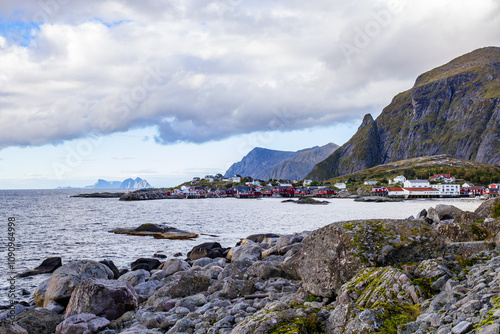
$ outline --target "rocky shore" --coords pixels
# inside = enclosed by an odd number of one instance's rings
[[[438,205],[405,220],[383,220],[349,221],[334,223],[314,231],[286,235],[258,234],[246,237],[233,247],[225,247],[215,242],[201,244],[193,248],[184,259],[173,257],[161,262],[156,259],[139,259],[130,264],[130,268],[120,270],[110,261],[75,261],[56,266],[50,278],[35,290],[31,305],[15,305],[15,322],[7,322],[8,311],[1,315],[0,333],[74,334],[83,333],[125,334],[174,333],[404,333],[500,333],[500,199],[485,202],[474,212],[464,212],[452,206]]]

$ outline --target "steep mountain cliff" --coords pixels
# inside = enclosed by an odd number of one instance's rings
[[[339,147],[334,144],[330,143],[321,147],[315,147],[295,152],[271,150],[262,148],[255,148],[251,151],[239,162],[232,165],[224,175],[228,177],[238,174],[244,176],[250,176],[254,178],[266,180],[271,179],[294,179],[301,180],[311,171],[315,164],[327,157]]]
[[[380,164],[417,157],[445,154],[461,159],[494,164],[500,163],[500,48],[490,47],[477,50],[456,59],[445,65],[418,76],[413,88],[396,96],[375,121],[367,114],[357,133],[345,144],[326,159],[315,166],[308,177],[321,180],[347,174]]]

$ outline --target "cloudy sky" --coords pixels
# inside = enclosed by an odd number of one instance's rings
[[[332,142],[342,145],[354,133],[364,114],[371,113],[375,118],[397,93],[411,88],[417,76],[458,56],[481,47],[500,46],[500,3],[496,0],[458,1],[341,0],[265,0],[175,0],[169,1],[99,0],[2,0],[0,4],[0,188],[50,188],[69,185],[80,186],[91,184],[98,178],[121,180],[130,176],[146,178],[154,186],[171,186],[193,177],[224,171],[256,146],[285,150],[296,150]]]

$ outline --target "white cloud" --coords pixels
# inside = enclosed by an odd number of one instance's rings
[[[417,75],[478,47],[499,44],[498,30],[500,26],[499,5],[492,0],[484,0],[480,4],[467,1],[421,1],[416,3],[360,0],[355,6],[338,1],[281,2],[253,1],[171,1],[165,4],[154,1],[114,1],[50,0],[38,2],[7,0],[0,3],[0,13],[5,17],[44,21],[27,47],[0,36],[0,111],[0,147],[56,143],[95,132],[104,134],[157,124],[159,131],[157,141],[165,144],[183,141],[199,143],[257,131],[287,131],[350,121],[367,112],[378,112],[398,92],[410,88]]]

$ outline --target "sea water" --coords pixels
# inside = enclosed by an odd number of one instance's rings
[[[224,247],[232,247],[242,238],[255,233],[271,233],[286,234],[316,229],[337,221],[360,219],[405,218],[417,215],[421,210],[441,204],[452,204],[464,210],[473,211],[481,204],[481,200],[467,199],[412,200],[403,202],[371,203],[355,202],[351,199],[328,199],[329,205],[300,205],[292,203],[283,203],[281,198],[246,199],[226,198],[200,199],[178,199],[124,202],[114,198],[70,198],[74,194],[96,192],[84,190],[2,190],[0,194],[0,256],[3,267],[0,273],[0,305],[8,304],[8,281],[8,217],[15,217],[15,234],[16,242],[14,272],[20,273],[38,266],[47,257],[60,256],[64,264],[72,260],[87,259],[98,260],[111,259],[119,268],[129,268],[131,262],[142,257],[150,258],[157,252],[170,257],[179,252],[184,256],[195,245],[210,241],[217,241]],[[139,236],[118,235],[107,232],[116,228],[135,228],[145,223],[163,224],[199,234],[199,238],[192,240],[170,240]],[[32,293],[37,285],[51,275],[47,274],[16,279],[16,291],[27,290]],[[26,300],[30,296],[23,296],[18,300]]]

